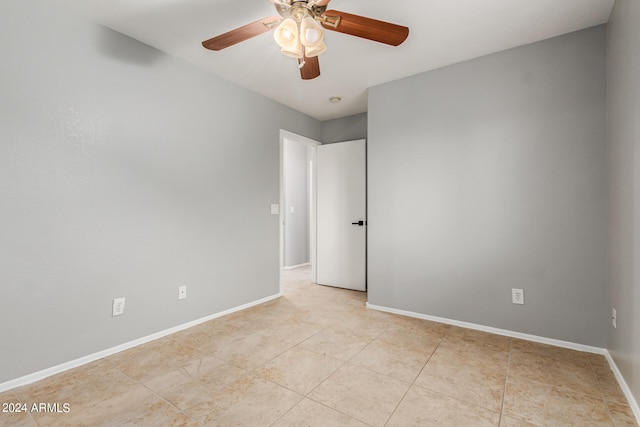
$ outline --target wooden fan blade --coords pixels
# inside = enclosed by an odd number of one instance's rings
[[[405,41],[409,33],[408,27],[398,25],[361,16],[333,10],[328,10],[321,15],[329,19],[322,24],[325,29],[339,32],[394,46],[398,46]],[[331,23],[337,21],[331,17],[340,17],[337,27],[332,26]]]
[[[278,21],[282,18],[276,16],[272,16],[251,23],[212,38],[202,42],[202,45],[206,48],[211,50],[218,51],[269,31],[273,28],[267,25]]]
[[[300,68],[301,78],[304,80],[310,80],[315,78],[320,75],[320,70],[318,57],[304,57],[304,65]],[[301,64],[303,63],[303,59],[298,59],[298,63]]]

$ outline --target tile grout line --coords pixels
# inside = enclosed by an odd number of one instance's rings
[[[406,396],[412,387],[416,386],[416,382],[428,364],[431,359],[438,349],[445,338],[449,333],[451,329],[447,329],[447,331],[442,337],[422,368],[421,368],[419,373],[418,373],[409,387],[405,392],[386,421],[385,420],[384,426],[387,426],[389,422],[393,417]]]
[[[346,416],[350,418],[358,421],[370,426],[369,423],[354,417],[341,411],[336,408],[333,408],[327,405],[312,398],[310,395],[337,372],[345,366],[357,355],[365,349],[375,341],[384,332],[381,332],[377,337],[372,339],[358,351],[353,355],[344,361],[324,354],[319,353],[310,349],[305,349],[306,350],[311,351],[317,354],[332,358],[343,362],[337,369],[314,387],[304,398],[307,398],[314,402],[333,410]],[[326,328],[327,329],[335,324],[332,324]],[[305,348],[301,347],[299,348],[303,349]],[[359,366],[358,364],[353,366]],[[376,373],[378,372],[372,371]]]
[[[31,411],[28,411],[27,413],[29,417],[34,423],[36,426],[41,427],[40,423],[37,420],[33,415]],[[22,400],[16,391],[15,390],[11,390],[13,391],[10,391],[16,399],[17,400],[21,403],[26,405],[26,401]]]
[[[458,396],[452,394],[446,393],[440,390],[438,390],[417,384],[416,385],[414,380],[414,385],[422,389],[438,395],[443,396],[474,407],[479,408],[493,412],[497,410],[483,406],[476,403],[465,400]],[[447,337],[446,335],[442,338],[441,342],[445,340]],[[486,348],[490,348],[489,346],[485,346],[484,344],[479,344]],[[426,364],[422,369],[426,368]],[[437,349],[440,345],[435,348]],[[448,334],[450,330],[446,333]],[[435,354],[435,349],[433,353]]]
[[[150,392],[157,397],[168,404],[175,409],[180,413],[181,413],[190,419],[198,423],[199,425],[204,426],[204,424],[198,420],[193,417],[188,413],[186,411],[179,408],[167,399],[154,390],[148,387],[142,380],[138,380],[132,377],[121,369],[119,366],[111,366],[119,371],[128,378],[134,382]],[[177,370],[183,367],[181,366],[176,369]]]
[[[506,398],[506,391],[508,382],[510,366],[511,358],[511,354],[513,347],[513,339],[510,339],[509,344],[509,349],[507,361],[507,365],[504,385],[501,405],[498,425],[501,425],[504,412],[504,406]]]
[[[331,356],[325,355],[327,354],[322,354],[313,350],[304,348],[303,346],[299,348],[306,350],[311,351],[316,354],[332,358],[343,363],[333,372],[309,391],[305,397],[310,399],[318,403],[323,404],[320,402],[318,402],[309,396],[314,392],[314,391],[324,383],[337,372],[341,369],[348,363],[350,359],[344,361]],[[369,344],[368,344],[362,348],[366,348]],[[323,405],[326,406],[328,405]]]
[[[393,410],[386,420],[383,426],[387,426],[389,422],[393,417],[406,396],[411,389],[415,383],[415,379],[414,378],[414,382],[410,384],[406,391],[405,391],[403,395],[395,406]]]
[[[329,375],[317,385],[310,390],[306,395],[301,394],[301,393],[286,386],[275,382],[267,378],[259,377],[273,384],[284,388],[301,396],[303,398],[290,408],[281,416],[269,426],[272,426],[282,419],[285,415],[289,413],[303,401],[306,399],[323,406],[364,424],[371,426],[370,424],[366,422],[343,412],[336,408],[333,408],[321,402],[314,399],[310,396],[318,387],[332,376],[341,368],[349,362],[345,361],[342,365]],[[338,359],[332,358],[335,360],[340,360]]]
[[[275,382],[267,378],[262,377],[257,374],[254,374],[259,378],[277,386],[281,387],[294,393],[302,397],[299,401],[298,401],[275,420],[268,426],[272,426],[279,421],[296,407],[306,398],[306,396],[284,385]]]
[[[587,352],[583,352],[586,358],[589,370],[593,375],[596,382],[599,395],[582,391],[577,391],[573,389],[568,389],[558,385],[536,379],[527,378],[527,381],[549,387],[552,389],[567,392],[577,396],[581,396],[594,399],[600,399],[607,409],[607,413],[609,416],[609,421],[613,426],[613,418],[609,410],[606,397],[604,396],[602,386],[595,373],[595,369],[587,355]],[[548,358],[556,362],[560,362],[564,363],[562,359],[556,356],[529,350],[524,350],[520,349],[520,351],[532,355]],[[519,417],[513,417],[520,419]]]
[[[602,390],[599,382],[596,377],[596,382],[598,395],[580,390],[576,390],[571,388],[567,388],[561,385],[553,384],[549,382],[542,380],[538,379],[526,378],[526,380],[535,383],[542,385],[545,385],[554,389],[569,392],[580,396],[584,396],[597,399],[602,398]],[[556,362],[566,363],[559,359],[552,356],[549,356],[541,353],[531,352],[524,350],[524,352],[531,354],[540,356],[552,359]],[[607,399],[602,399],[605,401]],[[588,367],[592,368],[591,366]]]
[[[354,417],[339,410],[340,409],[333,408],[329,406],[310,397],[305,397],[314,402],[339,413],[350,418],[368,426],[374,427],[371,424],[360,419]]]
[[[318,331],[318,332],[304,339],[288,348],[282,352],[276,355],[270,359],[250,370],[247,372],[278,386],[286,389],[302,396],[303,396],[303,401],[306,396],[302,394],[295,390],[264,377],[257,373],[258,369],[262,368],[271,362],[285,353],[295,348],[298,348],[303,350],[312,351],[313,353],[320,354],[311,350],[300,347],[300,343],[301,344],[322,331]],[[279,418],[274,423],[276,422],[292,409],[300,403],[298,402],[287,411]],[[225,363],[231,363],[230,361]]]
[[[299,347],[300,349],[312,352],[321,356],[329,357],[330,358],[342,362],[342,364],[334,371],[321,381],[314,387],[305,395],[301,395],[304,397],[271,425],[277,423],[281,419],[294,408],[300,404],[304,399],[308,399],[312,401],[335,411],[356,420],[364,423],[364,421],[355,418],[335,408],[329,406],[310,397],[313,392],[330,378],[348,363],[348,360],[345,361],[308,349],[296,345],[295,347]],[[268,379],[265,379],[277,385],[299,394],[298,392],[280,384],[274,382]],[[315,334],[311,336],[315,336]],[[370,425],[366,423],[364,424]],[[311,337],[307,338],[310,339]]]
[[[348,359],[344,361],[340,359],[320,353],[316,351],[302,347],[300,345],[331,327],[335,326],[339,322],[337,321],[329,324],[319,331],[296,344],[286,351],[288,351],[293,348],[297,348],[304,350],[342,362],[342,364],[334,371],[321,381],[305,395],[303,395],[302,399],[299,401],[272,423],[271,426],[275,424],[300,404],[303,400],[308,399],[312,401],[353,419],[369,425],[369,424],[362,421],[342,412],[335,408],[332,408],[310,397],[311,394],[338,371],[346,365],[350,360],[367,347],[375,340],[375,338],[368,343],[361,349]],[[298,392],[278,383],[274,382],[269,379],[264,378],[265,380],[299,394]],[[260,366],[264,366],[267,362]]]
[[[613,416],[609,407],[609,402],[605,395],[603,387],[599,378],[595,371],[595,368],[589,357],[587,357],[588,362],[599,389],[601,393],[602,400],[606,409],[610,421],[612,426],[616,424],[614,421]]]

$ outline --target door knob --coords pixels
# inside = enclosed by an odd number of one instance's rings
[[[364,222],[365,221],[361,220],[357,222],[352,222],[352,225],[356,225],[363,226],[364,224]]]

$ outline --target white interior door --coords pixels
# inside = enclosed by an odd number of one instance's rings
[[[316,155],[317,187],[317,218],[316,222],[317,232],[316,275],[318,284],[333,286],[362,291],[366,291],[366,149],[365,140],[352,141],[318,146]]]

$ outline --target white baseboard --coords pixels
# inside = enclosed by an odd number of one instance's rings
[[[192,327],[205,322],[273,300],[281,296],[281,292],[246,304],[229,309],[189,322],[150,335],[101,351],[67,362],[39,371],[2,383],[0,383],[0,392],[8,390],[33,383],[54,375],[98,360],[103,358],[172,334]]]
[[[599,354],[605,355],[607,349],[590,346],[554,339],[507,330],[481,325],[429,315],[374,305],[367,303],[366,307],[377,310],[431,321],[452,325],[515,338],[566,348],[574,350]]]
[[[460,321],[391,308],[367,303],[367,308],[385,312],[447,324],[515,338],[561,347],[574,350],[604,355],[608,362],[621,388],[625,395],[639,425],[640,425],[640,408],[631,391],[610,354],[607,349],[589,346],[565,341],[527,334],[496,328]]]
[[[304,263],[300,264],[291,266],[286,266],[285,265],[284,270],[290,270],[303,267],[309,266],[312,264],[310,263]]]
[[[640,407],[621,373],[616,364],[613,358],[607,349],[604,354],[615,376],[617,381],[626,397],[636,419],[636,421],[640,426]]]

